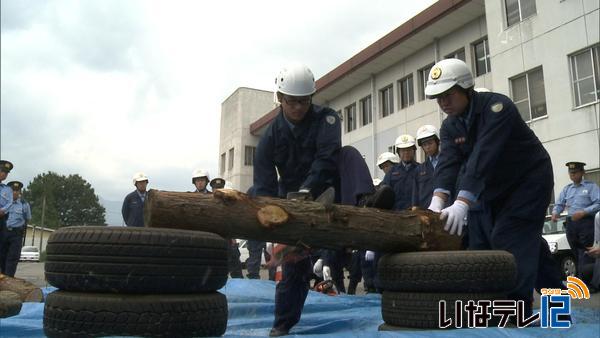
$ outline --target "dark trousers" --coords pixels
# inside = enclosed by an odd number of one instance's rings
[[[240,258],[241,255],[239,249],[238,244],[230,240],[229,242],[228,255],[228,269],[229,273],[232,278],[243,278],[242,269]]]
[[[301,313],[308,290],[312,267],[308,257],[296,263],[283,263],[282,268],[282,280],[277,285],[275,299],[275,318],[273,327],[278,329],[287,331],[299,321]],[[335,180],[340,183],[336,190],[336,202],[348,205],[356,205],[362,195],[375,192],[368,167],[361,154],[354,147],[346,146],[340,149],[337,160],[338,176]]]
[[[376,271],[377,267],[375,261],[366,261],[365,256],[366,250],[359,250],[359,255],[360,264],[363,280],[363,284],[365,291],[370,292],[374,292],[376,289],[375,280],[376,282]]]
[[[273,327],[283,331],[289,331],[300,319],[305,300],[308,294],[310,273],[312,269],[311,259],[307,257],[295,263],[282,263],[282,280],[278,282],[276,286],[275,303],[275,319]]]
[[[331,272],[332,280],[339,293],[340,292],[346,293],[344,282],[344,273],[343,271],[345,263],[345,249],[340,249],[336,250],[322,250],[321,258],[323,259],[323,265],[329,267]]]
[[[582,278],[582,273],[585,265],[594,264],[594,259],[587,255],[585,255],[586,248],[592,246],[594,241],[594,221],[593,217],[585,217],[577,221],[573,221],[571,217],[567,217],[566,224],[566,234],[568,242],[574,255],[577,259],[577,277]]]
[[[3,221],[0,230],[0,272],[10,277],[14,277],[20,257],[24,232],[23,228],[12,229],[10,232]]]
[[[264,241],[248,240],[247,247],[249,252],[249,256],[246,262],[246,266],[248,273],[246,278],[253,279],[260,279],[260,275],[261,259],[266,246],[266,244]]]
[[[355,294],[356,288],[358,284],[362,279],[362,273],[360,257],[360,250],[353,250],[350,255],[347,262],[347,268],[349,272],[349,276],[350,280],[349,283],[348,294]]]
[[[532,312],[533,291],[534,287],[546,284],[551,287],[560,282],[559,268],[552,258],[547,244],[543,245],[542,230],[547,206],[551,193],[553,180],[551,171],[540,167],[540,171],[520,184],[507,196],[500,197],[491,201],[484,201],[475,209],[469,212],[468,221],[469,248],[477,250],[488,249],[509,251],[514,256],[517,267],[517,285],[507,296],[511,299],[524,301],[525,309],[525,314],[529,316]]]

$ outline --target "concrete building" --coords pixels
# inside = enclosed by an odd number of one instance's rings
[[[225,179],[232,188],[245,192],[252,184],[254,152],[259,139],[250,133],[250,124],[275,107],[273,92],[241,87],[233,92],[222,104],[221,113],[219,155],[220,153],[219,173],[213,174],[211,178],[219,176]]]
[[[343,144],[355,146],[364,156],[373,176],[382,178],[383,174],[376,166],[376,156],[382,152],[392,150],[396,137],[405,133],[414,135],[418,127],[424,124],[440,126],[444,116],[435,101],[425,99],[423,91],[430,68],[436,61],[450,57],[462,58],[472,69],[477,87],[484,87],[511,97],[517,105],[524,119],[535,132],[551,155],[554,167],[556,196],[569,180],[565,165],[566,161],[582,161],[587,163],[587,178],[600,183],[600,87],[599,44],[600,38],[599,2],[595,0],[566,0],[558,1],[524,0],[440,0],[317,80],[317,90],[313,101],[319,104],[327,105],[338,111],[343,120]],[[249,131],[256,141],[279,111],[275,109],[263,111],[263,115],[251,123]],[[417,156],[418,161],[424,160],[424,154],[420,151]],[[228,141],[221,135],[221,144]],[[227,147],[222,145],[221,157]],[[244,175],[250,175],[250,171],[244,171]]]

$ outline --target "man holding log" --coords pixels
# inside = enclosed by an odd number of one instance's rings
[[[537,137],[522,119],[514,103],[506,95],[490,92],[478,92],[474,90],[474,80],[470,69],[463,61],[456,59],[445,59],[434,65],[430,71],[425,92],[428,98],[437,100],[439,107],[449,116],[443,121],[440,133],[441,151],[434,175],[434,194],[429,209],[441,213],[442,219],[446,219],[445,230],[461,235],[469,209],[476,202],[481,201],[481,213],[485,213],[487,221],[468,225],[482,227],[479,231],[469,231],[469,235],[478,234],[478,241],[485,244],[488,249],[505,250],[514,255],[517,265],[517,287],[507,295],[511,299],[524,302],[526,319],[532,312],[533,289],[538,270],[538,264],[551,264],[545,258],[541,235],[547,207],[550,201],[553,185],[553,173],[550,157]],[[457,191],[457,198],[450,207],[444,207],[455,187]]]
[[[356,149],[349,147],[341,147],[341,131],[340,118],[334,110],[312,104],[312,96],[316,90],[314,77],[310,69],[303,65],[295,64],[282,69],[276,79],[276,94],[280,107],[279,113],[260,140],[256,152],[254,174],[254,192],[256,196],[286,197],[314,199],[331,187],[335,188],[335,202],[351,205],[356,205],[374,192],[371,176],[364,160]],[[275,320],[269,336],[285,336],[300,319],[302,309],[308,292],[311,267],[311,261],[309,255],[301,255],[297,258],[282,261],[282,280],[277,284],[275,300]],[[334,201],[321,201],[328,204]]]

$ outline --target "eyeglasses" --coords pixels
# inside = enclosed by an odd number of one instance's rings
[[[450,88],[452,89],[448,90],[447,91],[435,96],[435,98],[439,100],[439,99],[443,100],[446,99],[458,91],[456,88]]]
[[[287,105],[294,106],[298,105],[303,106],[309,105],[311,102],[311,98],[310,96],[301,98],[291,98],[284,96],[283,95],[283,100]]]

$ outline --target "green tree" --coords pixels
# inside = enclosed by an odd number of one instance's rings
[[[58,228],[63,226],[84,225],[105,225],[105,209],[99,202],[98,198],[90,184],[77,174],[66,176],[52,172],[48,172],[37,176],[29,183],[26,190],[24,190],[24,198],[31,204],[32,210],[32,224],[43,224],[41,222],[44,199],[45,197],[45,211],[44,226],[52,228]]]

